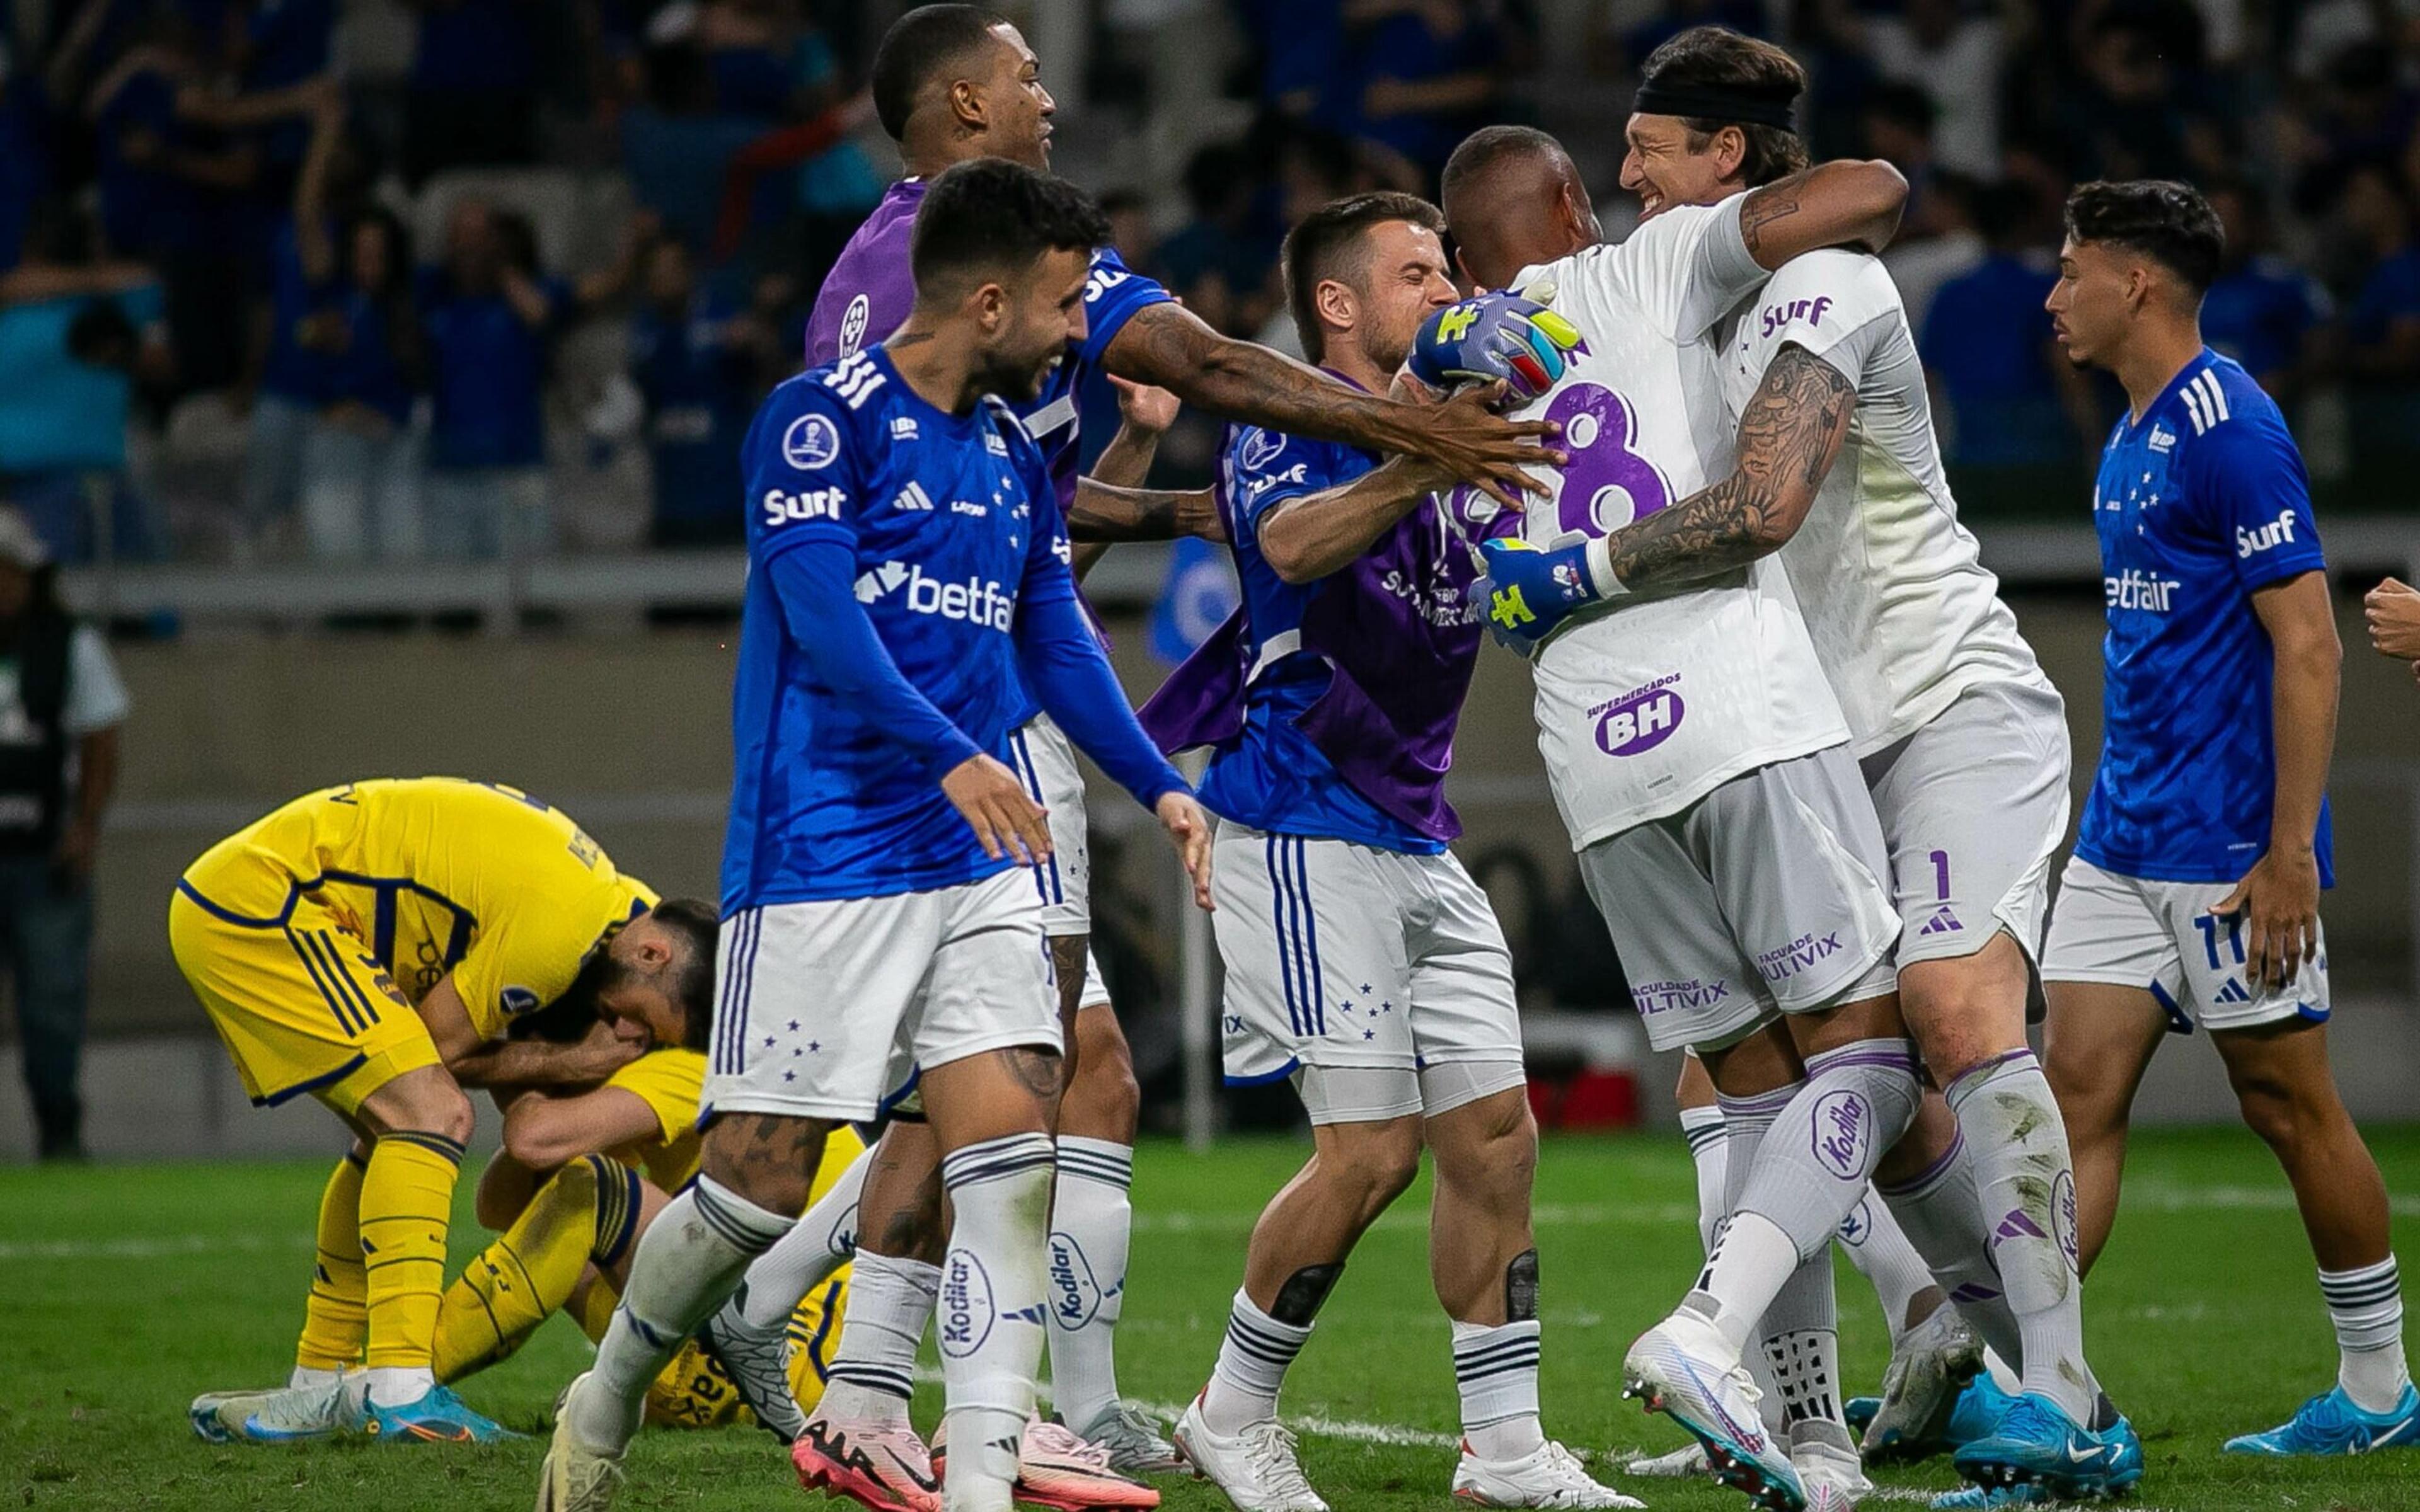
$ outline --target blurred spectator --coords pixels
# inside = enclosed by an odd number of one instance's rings
[[[2031,204],[2022,188],[1986,185],[1976,193],[1976,219],[1987,251],[1976,267],[1942,285],[1923,320],[1919,350],[1934,389],[1935,409],[1947,412],[1945,461],[1964,471],[2034,469],[2063,465],[2077,455],[2077,439],[2062,403],[2051,317],[2042,305],[2056,277],[2053,261],[2035,237]]]
[[[2291,407],[2324,372],[2333,303],[2321,283],[2270,253],[2269,212],[2259,193],[2242,181],[2221,180],[2204,189],[2225,229],[2226,259],[2219,276],[2205,295],[2200,325],[2207,344],[2241,363],[2281,405]]]
[[[2408,486],[2410,462],[2420,450],[2420,246],[2415,246],[2413,207],[2401,179],[2382,167],[2363,167],[2347,179],[2340,216],[2366,255],[2367,267],[2347,313],[2348,368],[2366,383],[2352,394],[2350,406],[2353,446],[2366,470]]]
[[[421,273],[418,304],[427,344],[433,406],[425,501],[424,538],[429,555],[442,560],[523,558],[547,550],[553,538],[547,502],[544,390],[551,345],[576,314],[613,297],[628,282],[642,241],[654,234],[652,222],[634,223],[614,266],[574,283],[539,271],[534,238],[525,221],[466,196],[450,210],[443,263]]]
[[[1933,104],[1937,123],[1932,134],[1940,163],[1950,170],[1984,179],[1997,178],[2000,171],[2000,118],[2006,43],[2003,22],[1995,15],[1967,12],[1957,0],[1907,0],[1901,15],[1860,16],[1846,0],[1821,0],[1825,22],[1834,38],[1852,51],[1863,51],[1881,78],[1922,91]]]
[[[0,274],[17,264],[33,210],[50,190],[53,138],[48,104],[39,77],[33,69],[18,68],[6,37],[0,37]]]
[[[30,516],[54,557],[72,562],[89,559],[101,542],[93,528],[97,509],[112,525],[106,543],[119,556],[155,555],[159,536],[127,480],[127,429],[137,380],[157,389],[173,377],[162,286],[152,270],[139,262],[99,259],[89,222],[55,202],[36,216],[20,266],[0,278],[0,486]]]
[[[630,329],[631,375],[645,404],[645,429],[656,491],[650,540],[659,547],[729,546],[745,538],[738,448],[758,395],[754,381],[756,360],[780,338],[749,312],[734,312],[701,287],[686,246],[673,237],[657,239],[642,259],[641,298]]]
[[[39,1152],[43,1161],[83,1159],[79,1067],[85,1019],[93,911],[92,876],[101,822],[116,787],[119,764],[119,730],[131,708],[124,687],[100,632],[71,620],[55,595],[56,569],[39,535],[21,512],[0,504],[0,949],[9,957],[24,1060],[24,1074],[38,1127]]]
[[[419,16],[418,39],[406,96],[403,174],[415,190],[433,175],[453,167],[521,162],[533,158],[535,146],[535,41],[529,0],[411,0]]]
[[[1974,206],[1978,194],[1988,188],[1949,174],[1929,176],[1919,219],[1886,249],[1882,258],[1900,292],[1911,331],[1921,332],[1935,296],[1945,284],[1975,269],[1988,255],[1988,246],[1975,224]]]
[[[241,45],[240,88],[247,94],[281,90],[317,79],[328,73],[336,10],[335,0],[256,0],[243,17],[244,31]],[[309,145],[309,122],[287,119],[272,126],[263,140],[263,151],[279,182],[298,173]]]
[[[1354,52],[1358,87],[1357,133],[1413,164],[1425,189],[1461,137],[1495,117],[1502,39],[1496,20],[1466,0],[1346,0],[1345,16],[1360,36]]]
[[[1213,142],[1198,149],[1187,165],[1183,183],[1192,217],[1159,246],[1156,261],[1167,286],[1209,325],[1225,334],[1250,335],[1267,319],[1280,302],[1272,286],[1277,247],[1255,224],[1260,179],[1253,174],[1249,150],[1241,143]]]

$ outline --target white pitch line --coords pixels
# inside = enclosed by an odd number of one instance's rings
[[[98,1241],[69,1241],[0,1242],[0,1261],[77,1261],[116,1259],[154,1259],[211,1253],[257,1253],[275,1250],[310,1248],[314,1241],[309,1234],[263,1235],[259,1234],[205,1234],[198,1233]]]

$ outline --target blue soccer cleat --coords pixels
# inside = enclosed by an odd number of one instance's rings
[[[2306,1401],[2288,1423],[2269,1431],[2232,1437],[2224,1446],[2226,1453],[2270,1457],[2338,1456],[2365,1454],[2378,1449],[2420,1447],[2420,1390],[2407,1382],[2394,1409],[2385,1413],[2370,1413],[2353,1403],[2339,1385]]]
[[[2143,1477],[2145,1462],[2139,1438],[2123,1417],[2100,1433],[2084,1427],[2045,1396],[2030,1393],[2018,1396],[1991,1433],[1958,1449],[1952,1459],[1960,1474],[1978,1489],[2031,1485],[2048,1491],[2054,1501],[2095,1500],[2123,1494]]]
[[[384,1407],[369,1402],[365,1431],[378,1442],[415,1442],[492,1443],[520,1437],[468,1408],[448,1387],[434,1384],[422,1397],[402,1406]]]

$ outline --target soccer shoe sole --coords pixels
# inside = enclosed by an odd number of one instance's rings
[[[1011,1491],[1016,1502],[1063,1512],[1140,1512],[1160,1506],[1160,1493],[1155,1489],[1122,1480],[1092,1486],[1078,1485],[1054,1489],[1038,1486],[1020,1473]]]
[[[1761,1512],[1805,1512],[1807,1503],[1803,1488],[1796,1483],[1794,1470],[1784,1479],[1722,1427],[1715,1412],[1699,1411],[1689,1397],[1696,1394],[1712,1395],[1699,1383],[1691,1394],[1678,1391],[1669,1377],[1692,1375],[1695,1369],[1666,1345],[1671,1360],[1638,1361],[1637,1345],[1624,1362],[1624,1396],[1640,1399],[1645,1412],[1664,1413],[1697,1439],[1707,1454],[1709,1473],[1719,1484],[1746,1495]]]
[[[1978,1461],[1958,1465],[1958,1473],[1972,1485],[1990,1494],[2035,1492],[2038,1504],[2078,1503],[2114,1500],[2126,1496],[2143,1477],[2143,1467],[2128,1467],[2107,1476],[2045,1473],[2031,1465]],[[2024,1501],[1986,1501],[1988,1505],[2034,1504]]]
[[[1962,1330],[1959,1341],[1947,1350],[1925,1350],[1894,1356],[1886,1370],[1882,1396],[1873,1417],[1862,1432],[1860,1446],[1863,1457],[1871,1463],[1909,1462],[1931,1457],[1944,1449],[1948,1420],[1962,1390],[1983,1367],[1983,1349],[1972,1333]]]

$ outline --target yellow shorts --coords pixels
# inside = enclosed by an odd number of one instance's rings
[[[738,1394],[720,1366],[692,1341],[688,1341],[648,1387],[644,1420],[657,1425],[684,1427],[711,1427],[753,1421]],[[812,1413],[821,1399],[845,1300],[846,1268],[804,1300],[790,1321],[788,1374],[792,1394],[802,1412]]]
[[[407,1072],[442,1062],[427,1029],[352,926],[307,895],[267,900],[247,895],[263,890],[248,868],[197,866],[181,880],[171,901],[168,923],[171,950],[238,1068],[253,1103],[269,1107],[307,1092],[348,1118],[379,1088]]]

